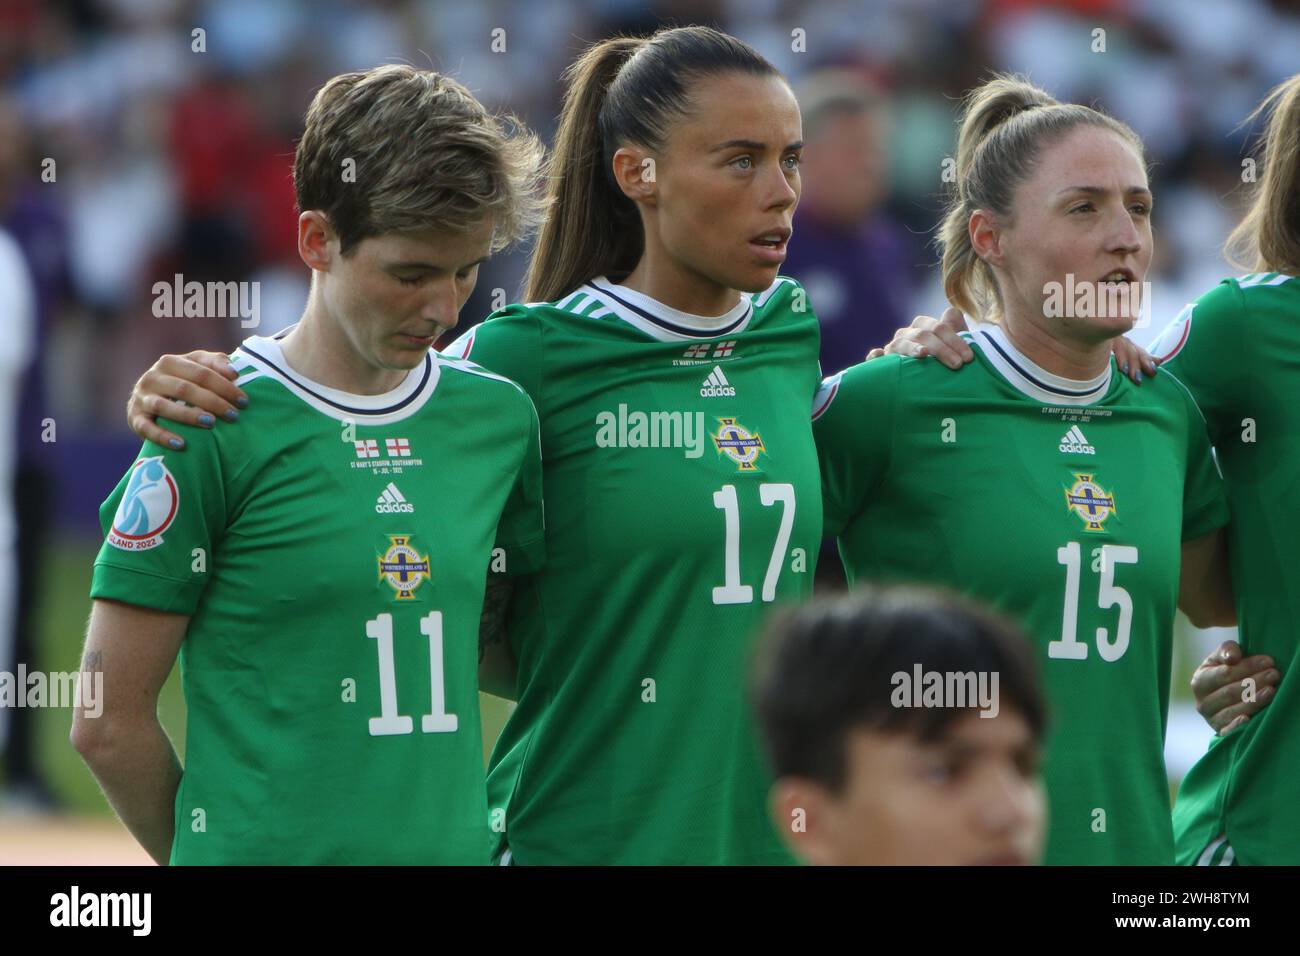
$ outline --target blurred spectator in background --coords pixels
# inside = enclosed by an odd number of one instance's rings
[[[806,289],[821,326],[821,367],[828,375],[861,361],[870,349],[888,342],[912,317],[906,312],[916,272],[912,264],[915,255],[909,235],[882,208],[889,195],[888,151],[889,121],[885,103],[871,82],[861,72],[845,69],[828,69],[809,74],[795,89],[802,113],[805,148],[801,169],[802,195],[794,220],[794,231],[783,273],[797,278]],[[820,592],[843,589],[845,579],[834,542],[828,539],[821,548],[815,583]]]
[[[887,148],[889,122],[884,103],[867,79],[854,71],[837,69],[811,73],[796,88],[803,117],[805,149],[801,170],[802,196],[794,221],[794,235],[783,271],[802,282],[822,326],[821,362],[824,373],[837,372],[861,360],[870,349],[890,341],[895,330],[911,321],[906,311],[913,281],[912,250],[908,235],[882,208],[890,193]]]
[[[0,229],[6,232],[0,266],[0,314],[3,332],[0,348],[0,510],[0,620],[0,670],[14,671],[19,661],[36,670],[34,605],[39,591],[46,544],[52,527],[57,490],[52,435],[42,424],[51,418],[42,359],[58,305],[67,293],[68,239],[65,221],[46,184],[40,181],[41,164],[30,152],[19,115],[12,101],[0,96]],[[0,713],[0,745],[9,804],[48,807],[54,802],[34,757],[33,712],[25,707]]]
[[[16,242],[5,231],[0,230],[0,395],[0,672],[7,672],[7,681],[17,694],[25,694],[26,687],[15,683],[18,661],[30,661],[30,656],[16,656],[14,640],[16,633],[14,614],[18,572],[17,531],[12,497],[16,444],[17,401],[23,376],[32,357],[35,296],[25,259]],[[0,747],[8,753],[8,740],[14,716],[28,713],[27,709],[8,706],[0,699]],[[22,749],[29,765],[27,779],[6,773],[6,787],[15,794],[31,783],[29,739],[22,739]]]

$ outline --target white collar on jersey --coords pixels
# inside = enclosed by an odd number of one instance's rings
[[[255,336],[246,339],[235,353],[234,363],[241,373],[237,384],[264,375],[276,378],[301,400],[321,412],[342,421],[362,416],[368,424],[386,424],[402,420],[421,408],[433,393],[439,380],[442,363],[436,360],[431,350],[394,390],[376,395],[359,395],[332,388],[312,380],[292,369],[284,356],[280,342],[294,327],[290,326],[273,337]]]
[[[1029,359],[1010,342],[1003,329],[995,325],[982,325],[969,337],[981,345],[986,357],[1008,383],[1027,396],[1048,405],[1080,406],[1093,404],[1106,395],[1111,383],[1113,362],[1109,362],[1101,374],[1089,380],[1076,380],[1062,377],[1046,371]]]
[[[682,312],[639,292],[613,283],[605,276],[599,276],[577,290],[599,300],[610,312],[654,338],[665,341],[701,338],[713,338],[743,331],[752,318],[754,303],[750,295],[742,294],[738,303],[724,314],[711,317]],[[606,314],[600,310],[593,315]]]

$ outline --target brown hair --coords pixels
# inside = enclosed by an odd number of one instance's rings
[[[976,318],[993,321],[1001,312],[1001,302],[993,270],[972,248],[969,231],[970,214],[981,208],[1010,221],[1015,188],[1031,174],[1040,151],[1077,126],[1091,125],[1109,129],[1131,143],[1140,158],[1144,157],[1143,143],[1129,126],[1092,107],[1061,103],[1020,75],[997,74],[967,95],[959,121],[955,177],[937,237],[945,295],[951,303]]]
[[[752,660],[749,692],[775,777],[795,776],[817,781],[834,793],[842,793],[849,777],[848,738],[853,731],[864,730],[931,741],[940,739],[977,704],[968,699],[968,707],[910,708],[894,704],[898,673],[910,674],[914,668],[943,673],[990,673],[999,675],[1001,707],[1018,712],[1030,728],[1036,747],[1048,728],[1048,714],[1034,647],[1018,626],[974,601],[942,589],[905,585],[877,585],[787,608],[771,618]]]
[[[690,85],[699,78],[734,71],[780,77],[777,69],[743,41],[707,27],[695,26],[661,30],[649,38],[617,37],[594,44],[565,72],[566,91],[554,148],[549,163],[549,214],[541,230],[527,270],[525,300],[554,301],[599,274],[631,272],[644,251],[644,231],[635,204],[618,188],[612,173],[612,154],[629,142],[652,150],[661,148],[676,118],[690,113]]]
[[[831,119],[846,115],[874,114],[881,111],[885,104],[880,92],[868,77],[855,70],[843,68],[824,68],[802,78],[795,89],[799,105],[805,142],[814,139]]]
[[[511,116],[493,117],[461,83],[435,72],[393,63],[367,71],[336,75],[318,91],[307,112],[304,132],[295,151],[294,178],[298,209],[323,211],[338,235],[345,256],[362,239],[388,232],[422,231],[437,228],[459,231],[490,218],[494,221],[493,252],[525,236],[541,219],[540,174],[543,148],[537,137]]]
[[[1300,73],[1276,86],[1247,119],[1248,123],[1267,112],[1268,120],[1259,148],[1264,173],[1246,215],[1231,233],[1225,245],[1224,254],[1232,264],[1247,271],[1270,271],[1293,275],[1300,274]]]

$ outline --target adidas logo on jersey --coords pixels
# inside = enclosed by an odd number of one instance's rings
[[[390,482],[378,498],[375,508],[376,513],[382,514],[399,513],[414,513],[414,506],[407,501],[394,483]]]
[[[733,397],[737,394],[735,388],[731,386],[720,367],[715,365],[714,369],[705,380],[699,394],[703,397]]]
[[[1088,442],[1078,426],[1073,426],[1062,438],[1059,445],[1059,450],[1064,453],[1083,454],[1092,455],[1096,453],[1095,447]]]

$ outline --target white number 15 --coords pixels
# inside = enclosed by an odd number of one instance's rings
[[[1132,598],[1125,589],[1114,584],[1115,567],[1120,564],[1137,564],[1139,555],[1135,546],[1101,545],[1098,605],[1103,611],[1118,604],[1120,610],[1115,639],[1111,642],[1107,628],[1097,627],[1095,636],[1098,653],[1107,662],[1117,661],[1128,649],[1133,612]],[[1081,550],[1078,542],[1071,542],[1057,549],[1057,562],[1067,567],[1061,638],[1048,644],[1048,657],[1054,659],[1085,660],[1089,645],[1076,639],[1081,569]]]

